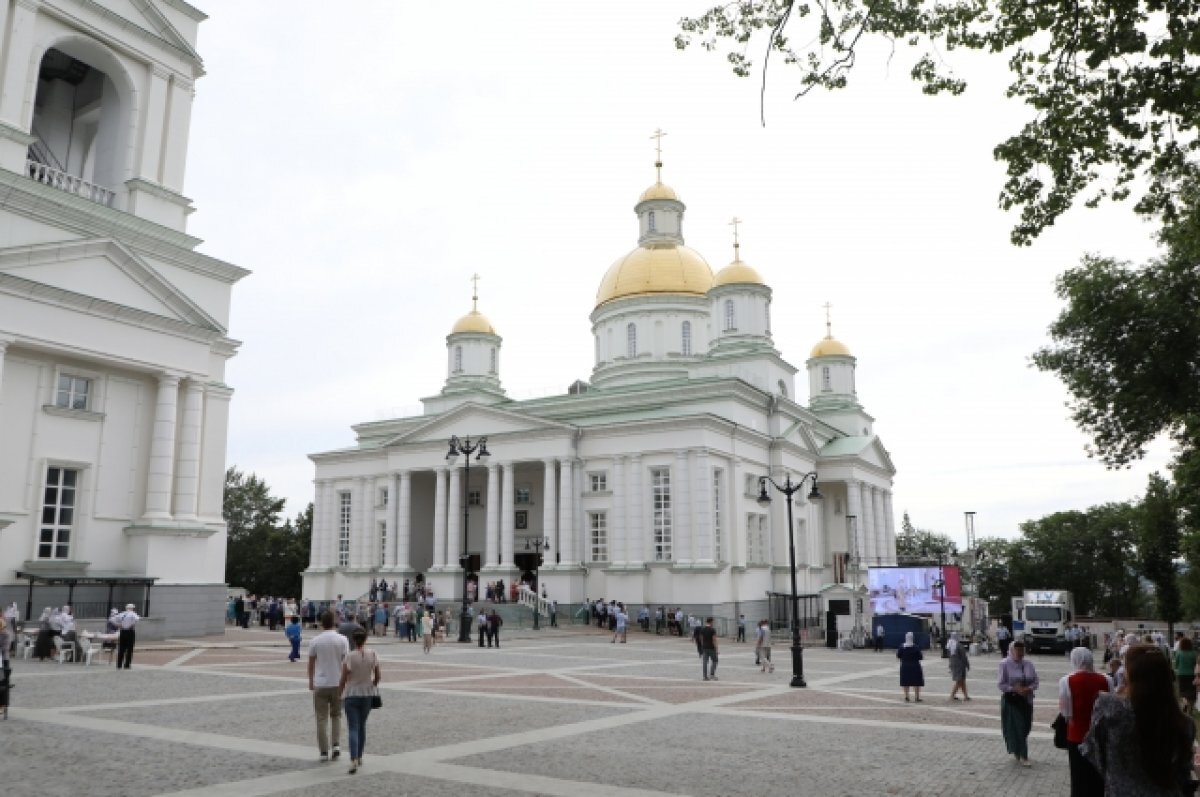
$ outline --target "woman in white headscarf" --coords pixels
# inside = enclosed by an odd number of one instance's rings
[[[961,690],[964,700],[970,701],[966,683],[967,674],[970,668],[968,653],[965,645],[960,642],[958,632],[952,632],[946,647],[951,678],[954,683],[950,696],[951,700],[957,700],[957,693]]]
[[[1092,651],[1085,647],[1075,647],[1070,654],[1072,671],[1059,680],[1059,711],[1067,723],[1067,744],[1071,790],[1071,797],[1088,797],[1104,793],[1104,783],[1096,769],[1081,755],[1079,747],[1090,727],[1095,703],[1099,694],[1111,691],[1108,679],[1102,674],[1095,672]]]
[[[915,688],[916,702],[922,702],[920,691],[925,684],[921,662],[923,655],[920,649],[915,645],[913,632],[908,632],[905,637],[905,641],[901,647],[897,649],[897,658],[901,660],[900,669],[900,684],[904,690],[905,702],[909,702],[909,688]]]

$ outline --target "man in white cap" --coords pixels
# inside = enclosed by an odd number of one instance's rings
[[[123,611],[111,619],[119,630],[118,645],[116,663],[117,668],[130,669],[135,639],[135,633],[134,629],[140,618],[136,612],[134,604],[128,603]]]

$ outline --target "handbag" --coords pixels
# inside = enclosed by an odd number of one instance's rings
[[[377,709],[382,708],[382,697],[378,694],[376,694],[371,697],[371,709]]]
[[[1060,712],[1051,724],[1054,734],[1053,742],[1055,747],[1059,749],[1068,749],[1068,740],[1067,736],[1068,722]]]

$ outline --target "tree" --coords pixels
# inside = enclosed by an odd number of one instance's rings
[[[228,540],[226,562],[226,580],[230,585],[242,587],[255,594],[281,595],[275,575],[273,564],[279,540],[276,534],[285,500],[273,497],[265,483],[254,474],[246,475],[234,467],[227,469],[223,502],[223,512],[228,530]]]
[[[1178,515],[1170,484],[1156,472],[1150,476],[1145,496],[1139,508],[1137,531],[1140,565],[1142,574],[1155,585],[1155,610],[1157,617],[1167,623],[1169,635],[1173,637],[1174,625],[1182,616],[1177,562],[1181,552],[1181,533]]]
[[[800,70],[798,98],[818,87],[830,90],[846,87],[862,44],[873,38],[918,49],[909,73],[926,94],[961,94],[967,86],[947,64],[947,53],[957,49],[977,50],[1004,58],[1013,77],[1006,96],[1022,99],[1033,113],[1022,129],[996,146],[993,156],[1007,164],[1007,178],[999,197],[1003,209],[1020,208],[1020,218],[1011,235],[1015,244],[1028,244],[1084,194],[1086,205],[1128,197],[1135,182],[1147,185],[1134,210],[1173,221],[1188,204],[1179,201],[1196,179],[1197,126],[1200,122],[1200,38],[1197,21],[1200,0],[1043,0],[1039,3],[992,0],[737,0],[712,8],[701,16],[681,19],[675,46],[684,49],[696,41],[707,50],[724,49],[735,75],[746,77],[754,71],[750,47],[761,53],[764,88],[771,54]]]
[[[990,613],[994,615],[1008,612],[1011,597],[1019,596],[1026,585],[1033,583],[1027,574],[1029,561],[1028,549],[1014,541],[998,538],[983,538],[978,541],[975,549],[976,559],[974,570],[978,597],[988,602]]]
[[[904,512],[902,520],[902,532],[896,542],[896,554],[899,559],[921,560],[936,560],[940,555],[948,561],[950,557],[957,555],[957,545],[950,537],[914,527],[908,513]]]

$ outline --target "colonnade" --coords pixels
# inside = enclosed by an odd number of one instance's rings
[[[857,517],[857,541],[862,566],[894,565],[895,535],[893,523],[892,494],[890,490],[856,480],[847,480],[848,514]]]

